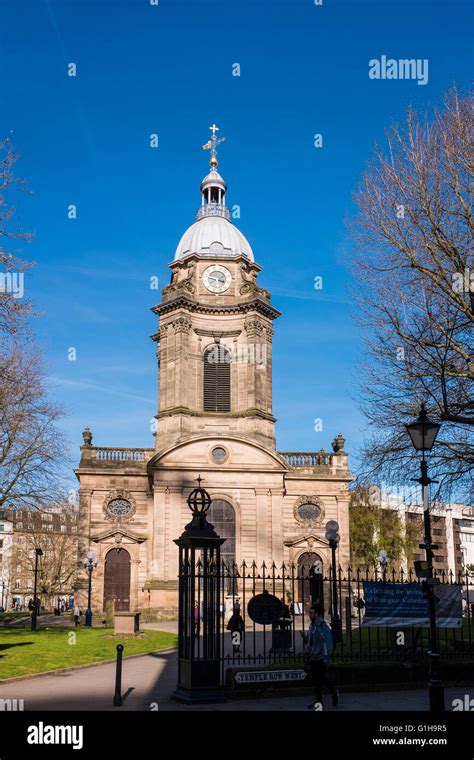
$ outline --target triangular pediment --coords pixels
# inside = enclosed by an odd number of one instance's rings
[[[99,542],[107,541],[107,539],[112,539],[117,542],[117,539],[121,540],[126,539],[133,543],[143,543],[149,536],[142,534],[138,534],[121,527],[116,527],[114,528],[110,528],[102,532],[91,537],[91,541],[98,543]]]
[[[309,534],[284,541],[284,545],[289,547],[298,548],[307,547],[322,546],[326,547],[329,546],[329,542],[324,538],[311,533]]]

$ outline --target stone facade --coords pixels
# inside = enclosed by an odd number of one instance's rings
[[[171,265],[171,283],[162,290],[162,302],[152,309],[159,318],[159,330],[151,336],[157,345],[159,387],[154,448],[137,449],[93,447],[91,432],[86,428],[79,467],[82,550],[95,549],[99,560],[94,576],[93,606],[102,610],[108,599],[119,597],[118,609],[154,609],[170,615],[177,606],[178,549],[174,543],[191,517],[186,501],[200,474],[214,502],[227,509],[229,537],[235,544],[232,559],[270,563],[295,562],[308,553],[328,568],[331,552],[324,536],[326,520],[336,519],[340,526],[339,561],[344,568],[349,561],[348,484],[352,480],[341,434],[333,442],[333,452],[283,453],[276,451],[272,397],[272,350],[273,322],[280,314],[272,305],[270,295],[257,281],[262,267],[255,263],[249,244],[230,222],[225,203],[225,184],[211,159],[211,171],[201,184],[202,200],[197,223],[184,234]],[[84,579],[79,584],[85,593]]]

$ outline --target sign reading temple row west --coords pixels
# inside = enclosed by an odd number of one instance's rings
[[[425,627],[429,626],[428,600],[423,593],[422,585],[418,583],[387,583],[367,581],[362,583],[365,603],[364,626],[412,626]],[[462,600],[461,595],[462,589],[459,584],[440,584],[435,586],[436,619],[438,627],[462,627]]]
[[[296,681],[303,681],[307,676],[306,670],[300,669],[288,669],[290,670],[260,671],[255,671],[237,672],[235,675],[235,681],[238,683],[270,683]]]

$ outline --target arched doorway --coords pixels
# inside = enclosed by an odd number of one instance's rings
[[[208,520],[213,526],[218,535],[226,540],[221,547],[221,558],[228,569],[230,575],[234,574],[233,566],[235,562],[236,550],[236,517],[234,508],[230,503],[222,499],[214,499],[207,514]],[[232,590],[234,586],[233,578],[229,577],[226,586],[227,593],[232,594]]]
[[[304,552],[298,559],[298,579],[299,601],[304,603],[304,608],[305,614],[308,614],[309,609],[312,604],[319,603],[324,604],[323,563],[322,558],[316,552]]]
[[[104,611],[109,601],[114,601],[116,611],[130,611],[130,577],[131,565],[130,554],[124,548],[117,549],[113,549],[108,552],[105,558],[104,587]]]

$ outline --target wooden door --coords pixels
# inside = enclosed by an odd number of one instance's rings
[[[118,550],[113,549],[107,553],[105,560],[104,589],[104,610],[106,610],[107,602],[113,600],[115,604],[115,611],[130,611],[130,571],[131,565],[129,552],[122,548]]]

